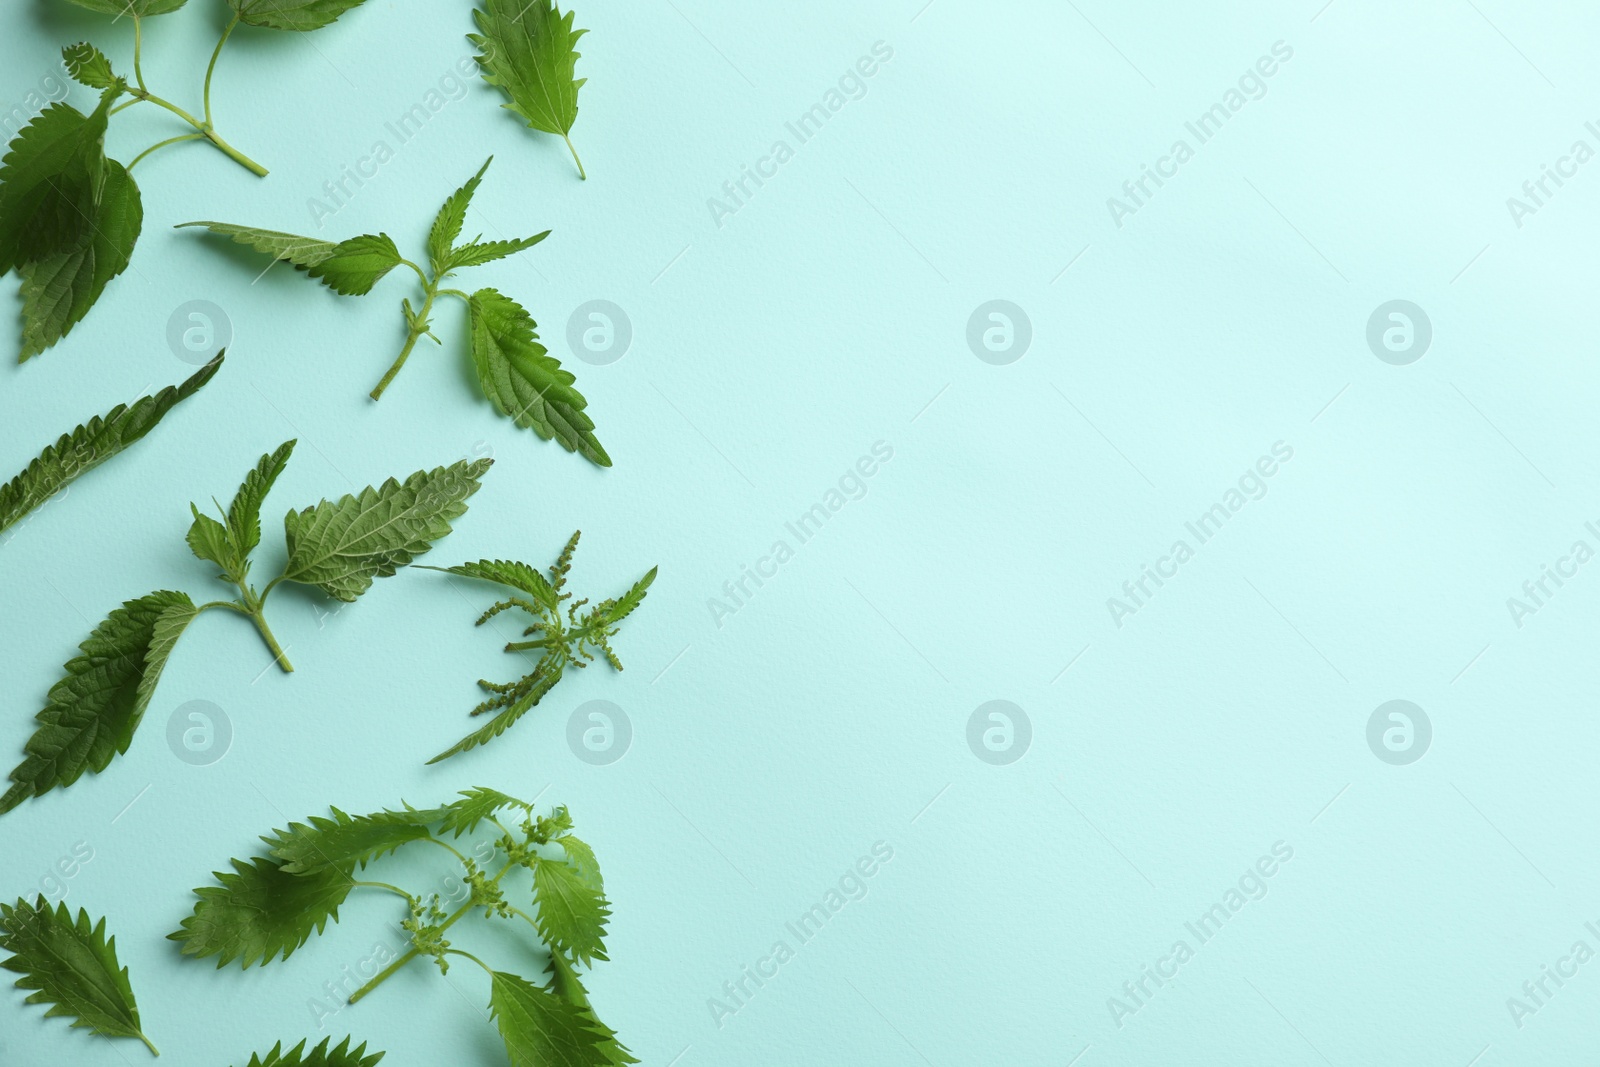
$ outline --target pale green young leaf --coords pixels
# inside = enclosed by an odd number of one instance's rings
[[[477,787],[462,791],[459,799],[442,808],[441,829],[450,832],[458,838],[464,833],[472,833],[479,824],[506,808],[515,807],[526,811],[528,806],[523,802],[504,793],[486,787]]]
[[[599,466],[611,467],[611,460],[593,433],[594,423],[584,411],[588,401],[574,388],[575,377],[538,343],[534,320],[518,303],[493,289],[483,289],[471,295],[470,312],[473,358],[481,386],[496,409],[524,428],[531,428],[542,437],[556,440],[569,451],[577,451]]]
[[[575,46],[587,30],[574,30],[574,14],[569,10],[565,15],[549,0],[482,0],[483,7],[473,12],[479,34],[468,35],[480,52],[477,60],[486,81],[502,89],[510,100],[503,106],[523,117],[532,128],[566,138],[578,116],[578,94],[586,79],[574,78],[576,61],[581,57]]]
[[[354,886],[350,871],[330,867],[312,874],[296,875],[285,872],[279,860],[258,856],[249,861],[231,860],[232,873],[213,872],[219,884],[194,890],[199,899],[192,914],[183,920],[180,930],[167,936],[180,943],[183,954],[197,958],[218,957],[218,969],[238,959],[243,968],[287,958],[315,933],[321,933],[330,919],[337,922],[338,909]]]
[[[42,895],[32,905],[20,898],[14,906],[0,905],[0,948],[12,954],[0,966],[22,976],[15,981],[16,988],[33,991],[25,1003],[51,1005],[45,1017],[71,1016],[73,1027],[87,1028],[103,1036],[139,1039],[156,1054],[155,1047],[141,1030],[140,1017],[127,969],[119,965],[114,938],[107,939],[105,918],[93,925],[87,912],[81,908],[75,921],[65,902],[53,909]]]
[[[603,892],[572,863],[560,860],[542,860],[534,867],[533,880],[537,905],[538,928],[548,944],[586,967],[592,966],[594,959],[606,960],[604,937],[610,909]]]
[[[365,295],[390,271],[401,264],[402,258],[393,241],[386,234],[357,236],[338,244],[330,255],[308,269],[308,274],[342,295]]]
[[[351,1049],[350,1042],[354,1039],[348,1036],[337,1046],[329,1046],[332,1040],[330,1036],[313,1048],[306,1050],[307,1040],[284,1052],[281,1041],[263,1058],[258,1054],[253,1055],[247,1067],[374,1067],[385,1057],[383,1051],[367,1054],[365,1042]]]
[[[562,660],[554,655],[546,655],[533,671],[516,683],[502,686],[480,681],[480,686],[496,694],[474,711],[474,715],[494,711],[494,716],[482,727],[463,738],[450,748],[440,753],[427,762],[431,765],[480,746],[501,735],[542,699],[560,680],[563,674]]]
[[[600,1048],[607,1058],[604,1062],[615,1067],[621,1067],[640,1062],[617,1038],[616,1033],[596,1017],[586,990],[579,979],[572,963],[560,952],[551,952],[545,974],[550,975],[549,991],[567,1003],[588,1013],[591,1017],[592,1028],[604,1036]]]
[[[283,579],[318,587],[337,599],[352,602],[369,588],[374,578],[390,576],[451,531],[450,522],[466,512],[468,498],[479,489],[479,481],[494,461],[484,459],[412,474],[403,484],[389,478],[380,488],[367,487],[358,495],[348,495],[334,502],[326,501],[285,518],[288,558]]]
[[[75,80],[89,87],[100,89],[109,89],[118,84],[118,79],[108,58],[96,47],[85,41],[62,49],[63,60],[69,75]]]
[[[59,438],[0,490],[0,532],[48,500],[70,482],[139,441],[176,405],[194,394],[211,379],[224,361],[221,353],[180,385],[167,387],[127,405],[119,405]]]
[[[658,568],[653,567],[620,598],[614,601],[608,600],[597,606],[593,613],[603,625],[608,627],[619,623],[634,611],[641,604],[657,575]]]
[[[444,273],[447,269],[446,262],[463,227],[467,211],[485,173],[493,161],[492,155],[477,173],[447,199],[441,208],[430,230],[428,245],[431,263],[436,273]]]
[[[74,247],[21,264],[23,309],[22,360],[28,359],[54,345],[87,315],[110,281],[127,269],[142,226],[143,210],[139,189],[126,169],[115,161],[105,161],[105,172],[99,200],[89,210],[90,229]]]
[[[177,229],[199,227],[270,256],[276,261],[288,262],[299,270],[310,270],[334,255],[339,246],[330,242],[283,232],[216,222],[201,221],[181,224],[173,227]]]
[[[110,106],[118,91],[110,89],[87,117],[65,103],[56,103],[26,123],[11,142],[0,168],[0,276],[27,263],[55,256],[79,247],[91,236],[105,177],[104,139]]]
[[[347,11],[361,4],[365,0],[230,0],[231,5],[244,24],[255,27],[297,31],[315,30],[331,24]]]
[[[329,869],[352,870],[408,844],[431,836],[425,824],[405,820],[400,816],[413,817],[422,813],[385,813],[374,816],[351,816],[333,807],[333,818],[312,816],[307,823],[291,823],[287,829],[263,838],[272,856],[281,861],[284,873],[299,875],[320,873]]]
[[[173,12],[184,6],[187,0],[71,0],[75,5],[98,13],[115,16],[134,15],[141,17],[152,16]]]
[[[597,891],[603,891],[603,880],[595,853],[590,845],[575,836],[565,835],[554,840],[564,848],[567,861],[577,872],[584,883]]]
[[[126,753],[176,639],[198,610],[182,592],[160,591],[124,604],[99,625],[80,646],[82,654],[65,665],[66,675],[50,689],[48,705],[35,716],[39,726],[25,746],[26,757],[11,773],[12,786],[0,799],[0,814],[13,809],[25,799],[75,783],[86,771],[101,772],[116,755]]]
[[[259,543],[261,534],[259,516],[262,503],[278,477],[286,466],[296,444],[294,439],[281,444],[273,453],[264,455],[247,475],[229,507],[227,515],[227,533],[240,559],[245,559]]]
[[[572,1005],[554,994],[515,975],[503,972],[493,972],[490,1008],[502,1036],[512,1067],[610,1067],[617,1062],[605,1049],[610,1039],[589,1010]]]
[[[509,240],[502,240],[486,242],[474,241],[454,249],[444,263],[444,269],[452,271],[482,265],[502,259],[532,247],[544,240],[552,232],[547,230],[532,237]]]

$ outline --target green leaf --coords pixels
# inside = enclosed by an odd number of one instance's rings
[[[309,269],[307,273],[343,295],[365,295],[392,269],[401,264],[402,258],[393,241],[386,234],[357,236],[335,246],[333,253]]]
[[[456,249],[450,254],[445,264],[446,270],[454,270],[478,266],[504,258],[530,248],[544,240],[552,232],[547,230],[532,237],[488,242],[471,242]]]
[[[353,1049],[349,1047],[353,1038],[347,1037],[338,1045],[330,1048],[331,1036],[309,1051],[304,1051],[308,1041],[304,1040],[285,1053],[280,1042],[263,1058],[253,1054],[248,1067],[374,1067],[385,1057],[383,1052],[366,1053],[365,1042]]]
[[[221,353],[180,385],[165,387],[152,396],[143,397],[127,405],[119,405],[59,438],[0,490],[0,531],[5,530],[76,478],[123,451],[146,435],[172,408],[195,393],[210,380],[224,362]]]
[[[610,458],[593,434],[594,424],[584,411],[587,401],[573,386],[576,379],[536,340],[535,321],[519,304],[491,288],[475,292],[470,299],[471,338],[474,361],[482,389],[498,411],[547,439],[555,439],[569,451],[577,451],[602,468],[612,466]]]
[[[450,522],[467,511],[466,499],[479,489],[479,480],[494,461],[485,459],[413,474],[402,484],[391,478],[378,489],[367,487],[357,496],[351,495],[285,516],[288,559],[283,577],[287,580],[319,587],[336,599],[352,602],[369,588],[374,578],[390,576],[451,531]]]
[[[560,601],[558,593],[538,570],[521,562],[486,559],[446,568],[430,567],[426,568],[465,577],[495,582],[527,593],[547,609],[554,610],[559,606]]]
[[[30,797],[73,784],[86,771],[101,772],[115,756],[126,752],[177,637],[199,611],[182,592],[160,591],[126,603],[105,619],[79,647],[83,654],[66,664],[66,675],[50,689],[48,705],[35,717],[40,725],[25,747],[26,757],[11,773],[12,786],[0,799],[0,815]]]
[[[498,709],[498,713],[486,724],[427,762],[431,765],[480,746],[501,735],[542,699],[561,679],[563,672],[562,662],[557,655],[546,655],[532,671],[518,682],[507,686],[494,685],[480,680],[479,685],[497,694],[474,710],[474,715]]]
[[[592,1017],[592,1027],[605,1037],[600,1047],[607,1057],[606,1063],[619,1067],[640,1062],[628,1049],[617,1040],[615,1032],[593,1015],[593,1009],[587,993],[570,962],[560,952],[551,952],[546,973],[551,976],[549,988],[553,994],[575,1007],[588,1012]]]
[[[658,568],[653,567],[650,571],[631,587],[623,597],[614,601],[607,601],[597,606],[595,614],[599,615],[603,614],[603,622],[607,627],[620,622],[633,612],[641,604],[657,575]]]
[[[470,203],[493,159],[492,155],[472,179],[452,193],[441,208],[431,228],[428,240],[430,259],[436,273],[443,273],[447,268],[445,264],[461,232]]]
[[[333,807],[333,818],[312,816],[308,823],[291,823],[287,829],[265,838],[271,855],[282,862],[282,870],[289,874],[315,874],[331,869],[347,871],[360,867],[409,843],[431,837],[425,824],[400,819],[422,813],[388,813],[377,816],[351,816]]]
[[[99,202],[93,206],[89,215],[91,230],[74,247],[20,265],[24,325],[21,359],[25,360],[54,345],[85,317],[111,280],[126,270],[142,227],[143,211],[139,189],[126,169],[115,161],[105,161],[105,175]]]
[[[322,28],[334,22],[347,11],[361,4],[364,0],[230,0],[231,5],[244,24],[256,27],[284,30],[307,31]]]
[[[481,786],[462,791],[460,799],[442,808],[442,829],[453,833],[458,838],[464,833],[472,833],[479,824],[505,808],[516,807],[525,811],[529,808],[524,802],[498,791]]]
[[[0,905],[0,947],[13,954],[0,965],[23,976],[14,983],[17,988],[34,991],[25,1003],[51,1005],[45,1016],[72,1016],[74,1027],[87,1028],[102,1036],[137,1038],[155,1054],[160,1055],[141,1030],[139,1013],[126,968],[119,967],[114,938],[107,940],[105,918],[93,925],[86,911],[81,909],[75,922],[64,902],[52,910],[43,895],[32,906],[20,898],[14,906]]]
[[[575,836],[567,835],[555,839],[557,843],[563,846],[568,863],[577,871],[583,882],[597,891],[603,891],[603,878],[600,871],[597,858],[591,846]]]
[[[214,234],[231,238],[234,242],[271,256],[277,261],[287,262],[301,270],[310,270],[334,255],[338,246],[331,242],[282,232],[215,222],[202,221],[179,224],[174,229],[201,227]]]
[[[0,166],[0,276],[27,263],[72,250],[90,236],[105,175],[103,147],[110,103],[116,93],[108,92],[88,117],[62,102],[44,110],[18,132]]]
[[[141,17],[157,15],[173,12],[184,6],[187,0],[70,0],[78,6],[98,13],[116,16],[133,15]]]
[[[229,507],[227,517],[227,532],[241,558],[247,557],[259,543],[261,534],[259,516],[261,504],[288,462],[296,443],[290,439],[272,453],[263,456],[247,475]]]
[[[230,860],[233,873],[213,872],[220,885],[195,889],[199,902],[169,939],[180,942],[183,954],[199,958],[218,956],[218,969],[237,959],[243,968],[287,958],[314,934],[322,932],[330,918],[336,922],[338,909],[354,886],[350,871],[330,867],[306,876],[287,873],[278,859],[257,857],[249,861]]]
[[[535,867],[533,881],[538,908],[537,915],[538,927],[547,943],[588,968],[595,958],[606,960],[604,945],[605,929],[610,910],[603,893],[572,863],[559,860],[542,860]]]
[[[574,78],[575,64],[581,54],[575,50],[578,40],[588,31],[573,29],[574,14],[569,10],[565,15],[549,0],[483,0],[483,7],[473,12],[479,33],[468,36],[481,52],[477,59],[485,81],[502,89],[510,100],[503,106],[523,117],[532,128],[566,138],[578,116],[578,92],[587,80]]]
[[[118,84],[118,79],[108,58],[96,47],[85,42],[69,46],[62,50],[63,59],[69,75],[80,83],[93,88],[108,89]]]
[[[235,550],[226,527],[217,521],[202,513],[191,503],[193,521],[185,539],[194,555],[200,560],[213,562],[222,568],[222,577],[232,580],[241,574],[243,562]]]
[[[509,973],[493,971],[490,1008],[503,1038],[512,1067],[609,1067],[616,1062],[606,1050],[610,1038],[588,1010],[572,1005],[550,992]]]

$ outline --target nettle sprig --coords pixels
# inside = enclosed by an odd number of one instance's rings
[[[502,612],[515,608],[534,618],[522,635],[533,640],[507,642],[504,650],[511,653],[539,653],[535,667],[517,682],[495,683],[480,679],[477,684],[492,695],[471,711],[472,716],[494,713],[486,724],[428,762],[432,764],[482,745],[501,735],[557,685],[567,667],[585,668],[600,655],[618,672],[624,667],[609,641],[619,632],[619,624],[641,604],[658,572],[654,566],[620,598],[602,600],[580,616],[579,611],[590,603],[586,598],[570,602],[572,593],[563,592],[581,531],[574,533],[549,571],[549,578],[525,563],[500,560],[481,560],[448,568],[428,567],[423,568],[493,582],[525,594],[494,603],[476,622],[483,626]]]
[[[197,604],[183,591],[158,591],[125,603],[102,622],[80,646],[82,655],[65,664],[66,674],[50,689],[48,705],[35,717],[40,725],[25,747],[27,757],[10,774],[12,785],[0,799],[0,814],[30,798],[73,783],[87,771],[98,773],[127,750],[178,639],[199,615],[214,608],[243,616],[253,623],[282,671],[293,669],[267,622],[264,607],[272,591],[285,582],[318,588],[334,599],[352,603],[370,588],[375,578],[391,576],[451,531],[451,522],[462,515],[493,460],[462,461],[373,487],[284,516],[287,558],[283,570],[258,590],[251,580],[252,554],[261,539],[260,506],[290,458],[295,442],[291,440],[262,458],[246,478],[219,522],[190,505],[193,521],[186,539],[195,556],[222,568],[217,577],[238,589],[238,598]]]
[[[477,61],[485,81],[502,90],[509,100],[502,106],[523,118],[531,128],[561,137],[573,156],[581,180],[586,178],[585,169],[569,136],[578,114],[578,92],[588,79],[576,78],[577,42],[588,30],[574,28],[574,12],[563,14],[551,0],[487,0],[472,13],[479,32],[468,37],[480,50]]]
[[[86,316],[110,282],[128,267],[143,224],[142,198],[131,172],[150,154],[174,144],[202,140],[260,177],[268,170],[223,139],[213,123],[211,87],[222,49],[239,26],[304,32],[326,26],[364,0],[229,0],[232,13],[205,70],[200,117],[151,90],[144,77],[142,59],[145,19],[179,10],[187,0],[70,0],[75,6],[106,15],[131,18],[134,38],[131,71],[118,72],[106,55],[91,43],[78,43],[62,50],[66,71],[75,81],[102,92],[96,107],[86,115],[66,103],[54,103],[18,131],[0,168],[0,276],[15,270],[20,275],[23,306],[22,361],[53,346]],[[125,165],[105,155],[104,142],[111,117],[146,102],[170,113],[192,130],[162,140],[141,151]]]
[[[490,287],[470,293],[444,285],[457,271],[490,263],[533,247],[547,237],[551,231],[520,239],[485,241],[479,236],[457,245],[471,201],[493,157],[472,178],[448,198],[436,217],[427,239],[429,270],[402,256],[388,234],[362,235],[337,243],[275,231],[218,222],[190,222],[179,227],[201,227],[294,266],[343,296],[365,296],[393,269],[404,266],[416,274],[422,286],[419,305],[406,298],[401,305],[407,335],[401,352],[370,394],[377,401],[402,369],[424,335],[440,345],[444,343],[431,329],[436,300],[444,296],[463,301],[469,313],[470,353],[482,391],[499,413],[605,468],[612,462],[595,436],[585,397],[574,387],[575,377],[537,341],[536,322],[520,304]]]
[[[216,958],[218,969],[236,961],[243,969],[287,958],[333,922],[352,891],[359,888],[399,896],[405,904],[410,947],[348,998],[354,1006],[411,962],[425,957],[446,973],[453,961],[466,960],[489,975],[490,1007],[512,1065],[561,1064],[565,1067],[611,1067],[638,1062],[594,1012],[579,974],[607,957],[604,942],[610,910],[594,849],[572,834],[573,822],[565,807],[539,817],[531,804],[492,789],[474,788],[442,807],[420,810],[409,807],[355,816],[337,810],[262,837],[266,854],[230,861],[231,872],[214,872],[218,884],[197,889],[194,911],[170,937],[187,957]],[[454,946],[446,935],[459,921],[472,917],[531,929],[550,956],[540,983],[494,968],[474,954]],[[388,882],[356,877],[368,864],[420,841],[445,850],[460,867],[467,900],[450,910],[439,893],[414,893]],[[451,843],[486,830],[476,849]]]

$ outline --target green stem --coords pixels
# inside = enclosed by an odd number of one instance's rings
[[[274,661],[284,673],[293,673],[294,669],[267,623],[263,609],[265,594],[258,595],[240,581],[237,583],[243,597],[243,605],[235,605],[235,608],[250,617],[273,655]],[[268,591],[272,588],[269,584]]]
[[[575,148],[572,143],[569,136],[563,133],[563,137],[577,165],[581,181],[586,179],[586,174],[582,163]]]
[[[211,88],[214,71],[221,53],[232,32],[240,22],[240,16],[236,13],[226,26],[214,50],[207,68],[204,83],[203,98],[205,121],[208,126],[212,123]]]
[[[113,109],[112,114],[137,102],[149,102],[170,112],[190,125],[216,148],[259,177],[265,177],[269,173],[267,169],[235,148],[220,136],[209,123],[198,118],[183,108],[142,88],[130,91],[134,99]]]
[[[380,400],[384,392],[406,363],[420,338],[427,332],[429,315],[437,295],[437,280],[428,283],[425,299],[422,307],[408,333],[407,340],[400,354],[369,395],[375,401]]]
[[[141,60],[142,48],[142,23],[140,15],[134,14],[132,18],[134,23],[134,46],[133,59],[136,81],[141,92],[146,91],[147,87],[142,72]]]
[[[173,137],[159,142],[143,151],[128,164],[126,168],[130,173],[139,162],[159,149],[172,144],[194,140],[203,139],[203,135],[199,133],[193,133]]]
[[[449,843],[437,838],[429,836],[422,839],[444,848],[453,854],[464,866],[469,862],[466,856],[449,844]]]
[[[382,889],[393,893],[410,901],[415,901],[414,897],[406,891],[389,883],[379,881],[353,880],[351,884],[357,887],[364,887]]]
[[[453,948],[445,950],[447,955],[452,955],[461,956],[470,960],[476,963],[489,974],[493,978],[495,972],[479,958],[470,952]]]
[[[150,1051],[155,1058],[160,1056],[159,1049],[154,1045],[148,1037],[141,1032],[136,1035]]]

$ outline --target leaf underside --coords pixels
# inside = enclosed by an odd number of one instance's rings
[[[574,78],[575,64],[582,54],[576,51],[577,41],[588,31],[573,29],[574,15],[570,9],[565,15],[549,0],[483,0],[483,7],[473,12],[479,33],[468,35],[481,54],[476,58],[486,82],[499,88],[510,98],[503,106],[524,118],[533,129],[565,137],[573,127],[578,114],[578,93],[587,79]]]
[[[25,1003],[51,1005],[45,1016],[71,1016],[75,1027],[86,1028],[104,1036],[135,1038],[150,1044],[141,1030],[139,1013],[126,968],[119,966],[114,938],[107,939],[105,918],[93,925],[86,911],[81,908],[75,921],[64,902],[53,910],[42,895],[33,905],[20,898],[14,906],[0,905],[0,947],[12,954],[0,966],[22,975],[15,983],[16,988],[33,991]]]
[[[244,24],[256,27],[284,30],[307,31],[318,29],[331,24],[347,11],[361,4],[365,0],[230,0],[231,5]]]
[[[383,1051],[367,1054],[365,1042],[351,1049],[350,1043],[354,1038],[346,1037],[339,1045],[330,1047],[332,1038],[328,1037],[312,1049],[306,1050],[307,1041],[303,1040],[291,1049],[284,1052],[281,1041],[263,1058],[258,1054],[252,1056],[248,1067],[374,1067],[385,1057]]]

